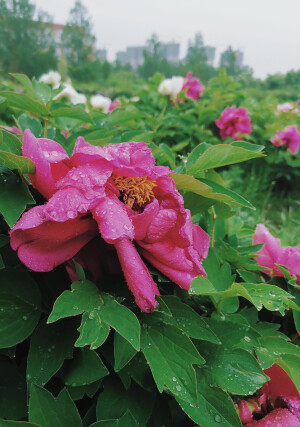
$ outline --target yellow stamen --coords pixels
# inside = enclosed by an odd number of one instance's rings
[[[144,207],[145,205],[153,200],[155,196],[153,190],[157,185],[154,180],[149,179],[147,176],[137,177],[112,176],[113,179],[116,186],[120,192],[122,197],[122,201],[127,204],[133,209],[138,210]]]

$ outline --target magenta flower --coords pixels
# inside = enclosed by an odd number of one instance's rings
[[[22,134],[22,133],[19,128],[15,127],[17,126],[9,127],[5,126],[0,126],[1,127],[2,127],[6,130],[17,134]]]
[[[234,104],[232,107],[228,107],[224,109],[219,119],[215,122],[220,131],[221,138],[224,139],[228,137],[231,137],[236,140],[240,139],[242,135],[249,134],[251,133],[251,124],[247,109],[242,107],[237,108]]]
[[[190,70],[185,78],[184,83],[182,89],[183,90],[187,89],[186,92],[186,97],[191,99],[196,100],[201,97],[203,92],[204,88],[201,81],[197,78],[193,78],[192,76],[192,72]]]
[[[300,427],[300,395],[291,379],[279,365],[274,364],[263,372],[271,378],[257,393],[256,397],[241,400],[238,402],[237,409],[242,423],[248,427],[253,427],[257,426],[261,427],[290,426],[296,426]],[[258,417],[264,416],[257,421],[253,421],[253,413]]]
[[[122,105],[121,101],[117,98],[113,100],[110,105],[108,109],[108,112],[111,112],[117,108],[123,107],[122,106]]]
[[[144,142],[129,142],[121,144],[111,144],[103,148],[87,144],[82,137],[78,138],[72,155],[70,159],[62,147],[52,140],[34,137],[28,129],[24,133],[23,154],[32,160],[36,167],[36,175],[29,175],[33,186],[49,201],[43,205],[35,207],[24,214],[11,231],[11,245],[23,263],[34,271],[48,271],[78,255],[79,263],[86,246],[100,233],[103,242],[116,251],[128,285],[135,297],[137,305],[145,312],[152,312],[156,305],[155,299],[158,289],[140,255],[173,281],[185,289],[189,289],[191,280],[198,275],[207,276],[200,262],[207,256],[209,245],[209,236],[198,226],[192,224],[189,210],[184,209],[183,199],[176,188],[168,167],[156,166],[151,151]],[[90,256],[94,257],[98,254],[91,250]]]
[[[293,155],[296,155],[299,149],[300,141],[300,135],[295,124],[292,126],[286,126],[283,131],[279,132],[276,133],[276,137],[275,138],[271,138],[271,142],[276,146],[279,147],[284,145],[288,146],[287,147]]]
[[[273,276],[284,276],[280,269],[275,264],[279,264],[288,268],[290,274],[297,276],[297,283],[300,283],[300,245],[293,247],[289,246],[285,247],[281,247],[280,240],[272,236],[266,227],[262,224],[258,224],[256,227],[253,243],[256,244],[264,244],[263,248],[257,252],[258,257],[256,259],[260,266],[269,268],[272,270],[260,270],[264,273]]]
[[[297,106],[299,106],[300,108],[300,98],[297,102]]]

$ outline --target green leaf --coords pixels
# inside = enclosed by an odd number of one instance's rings
[[[93,398],[96,393],[99,389],[101,384],[101,380],[99,380],[92,383],[82,386],[68,386],[67,389],[73,401],[82,399],[85,395],[91,398]]]
[[[10,347],[23,341],[30,335],[37,324],[40,317],[40,313],[38,309],[40,302],[40,294],[37,285],[26,271],[22,270],[0,270],[0,348],[5,348]]]
[[[29,79],[27,75],[18,73],[8,73],[12,76],[21,84],[24,89],[26,89],[33,94],[34,94],[34,92],[31,80]]]
[[[269,368],[273,363],[277,363],[277,359],[284,361],[286,355],[292,355],[297,356],[300,363],[300,348],[297,346],[287,342],[285,339],[279,337],[273,336],[264,336],[260,339],[261,347],[256,350],[257,356],[263,369]]]
[[[126,111],[122,109],[116,109],[107,117],[106,121],[110,126],[123,125],[126,123],[134,121],[140,118],[137,111]]]
[[[22,374],[20,373],[16,364],[11,362],[7,357],[0,356],[0,368],[1,388],[0,411],[0,417],[14,419],[18,420],[25,417],[27,413],[27,398],[26,383]],[[0,425],[1,427],[1,420]]]
[[[189,293],[193,295],[208,295],[220,298],[221,300],[234,297],[235,296],[240,296],[245,298],[251,302],[258,310],[261,310],[263,306],[270,311],[279,311],[283,316],[286,309],[292,308],[299,311],[300,309],[291,299],[292,295],[280,288],[269,284],[233,283],[229,289],[222,291],[218,291],[209,280],[201,276],[200,276],[192,280]]]
[[[291,379],[298,390],[300,393],[300,370],[299,372],[300,359],[299,357],[291,354],[287,354],[284,356],[284,360],[277,360],[276,363],[283,369],[284,369]]]
[[[58,319],[85,313],[82,318],[82,323],[79,329],[80,333],[79,341],[75,344],[79,346],[87,345],[91,345],[91,348],[96,348],[103,343],[107,336],[110,326],[116,330],[121,335],[138,351],[140,347],[140,326],[138,320],[134,314],[126,307],[117,303],[117,302],[111,295],[104,293],[100,293],[98,289],[92,282],[87,280],[80,282],[74,282],[72,285],[72,291],[65,291],[56,301],[47,323],[55,322]],[[97,338],[98,333],[101,338]]]
[[[300,306],[300,294],[299,289],[295,288],[294,286],[288,285],[288,289],[291,295],[293,295],[295,299],[295,303],[299,306]],[[293,315],[296,329],[299,334],[300,332],[300,312],[296,310],[293,310]]]
[[[195,371],[192,365],[200,365],[204,363],[204,359],[200,355],[193,344],[191,340],[176,327],[165,324],[158,319],[158,321],[154,314],[143,318],[141,342],[141,348],[149,365],[158,388],[161,393],[165,386],[176,396],[183,400],[196,403],[196,378]]]
[[[7,99],[9,106],[16,108],[34,113],[35,113],[44,117],[49,115],[49,112],[47,108],[41,102],[37,101],[30,97],[24,94],[17,93],[13,92],[3,91],[1,93],[0,91],[0,96],[1,96]]]
[[[78,107],[68,107],[58,108],[54,110],[51,112],[51,116],[55,118],[58,117],[67,117],[75,119],[80,121],[84,123],[93,123],[93,121],[90,115],[81,107],[77,106]]]
[[[201,143],[194,148],[187,158],[186,165],[186,170],[190,169],[197,161],[200,157],[206,150],[212,146],[211,144],[206,144],[208,143],[205,142]]]
[[[46,384],[61,367],[65,359],[71,359],[73,356],[73,348],[77,333],[72,321],[66,320],[53,325],[48,325],[41,323],[34,332],[31,339],[29,352],[27,362],[27,376],[28,386],[32,383],[42,386]]]
[[[6,152],[12,153],[18,155],[22,155],[22,151],[20,137],[14,133],[6,130],[0,127],[0,150]]]
[[[17,154],[9,153],[4,151],[0,151],[0,163],[9,169],[13,170],[17,170],[20,174],[25,174],[29,173],[34,174],[35,172],[35,166],[33,162],[29,159],[25,157],[16,155]]]
[[[43,104],[47,104],[50,100],[52,97],[53,92],[50,86],[42,82],[40,82],[34,79],[32,83],[34,91],[36,95],[43,103]]]
[[[73,359],[69,362],[63,375],[64,381],[66,385],[70,385],[74,387],[83,385],[90,384],[104,377],[109,374],[107,369],[96,352],[87,348],[81,349],[76,349]]]
[[[263,372],[255,357],[251,355],[248,351],[240,348],[234,349],[223,348],[222,346],[216,346],[208,342],[200,349],[209,362],[209,368],[205,369],[214,384],[231,393],[241,395],[251,395],[265,383],[269,379]]]
[[[80,335],[75,344],[78,347],[83,347],[89,344],[91,349],[95,349],[101,346],[106,340],[110,332],[110,328],[108,324],[103,321],[97,311],[93,311],[89,312],[84,312],[82,316],[82,321],[80,326],[78,329]]]
[[[96,409],[97,420],[101,421],[121,419],[127,411],[130,411],[138,426],[144,426],[146,425],[152,411],[155,396],[151,393],[147,392],[137,385],[133,383],[129,390],[125,390],[122,384],[118,380],[109,378],[104,383],[104,389],[98,398]],[[123,426],[123,423],[118,425]]]
[[[165,296],[160,298],[167,306],[171,312],[172,316],[167,316],[163,319],[165,323],[172,324],[185,332],[189,336],[195,339],[206,340],[217,344],[221,342],[220,341],[201,316],[198,314],[190,307],[182,302],[178,297],[174,296]]]
[[[224,320],[218,320],[215,318],[210,318],[206,320],[209,326],[219,338],[224,348],[233,349],[237,348],[241,348],[247,350],[253,354],[253,347],[260,347],[260,341],[259,343],[260,334],[255,330],[248,324],[242,324],[231,321],[234,317],[231,315],[227,315]]]
[[[4,420],[0,419],[0,427],[42,427],[37,424],[23,421],[22,421]]]
[[[199,158],[187,171],[187,175],[192,175],[196,177],[203,171],[208,169],[215,168],[231,164],[239,163],[250,159],[264,156],[262,153],[237,146],[226,144],[219,144],[210,147],[206,150],[203,153]]]
[[[28,116],[29,115],[23,114],[18,118],[18,122],[24,132],[26,129],[30,129],[31,132],[37,137],[39,137],[41,135],[42,131],[42,127],[41,123],[37,118]]]
[[[152,131],[148,131],[142,132],[139,130],[135,131],[132,131],[124,132],[121,137],[121,141],[124,142],[132,141],[139,142],[150,142],[153,140],[154,136],[154,132]]]
[[[250,202],[249,202],[241,196],[234,192],[222,186],[211,181],[206,180],[202,179],[201,180],[193,178],[192,176],[181,174],[175,174],[173,173],[169,175],[174,179],[176,186],[178,190],[187,190],[191,192],[206,198],[218,201],[235,205],[243,206],[249,208],[254,209]]]
[[[100,426],[107,427],[138,427],[139,425],[129,410],[127,410],[122,417],[118,419],[108,420],[99,421],[92,424],[90,427],[102,427]]]
[[[0,165],[0,212],[10,227],[14,225],[26,208],[27,204],[34,204],[35,202],[30,193],[26,184],[22,181],[20,177],[13,172],[3,166]]]
[[[258,152],[258,153],[263,151],[265,147],[261,145],[254,144],[249,142],[241,141],[235,141],[231,143],[231,147],[232,146],[243,148],[251,151]]]
[[[127,340],[117,333],[115,333],[114,338],[114,368],[115,372],[119,372],[135,355],[137,352]]]
[[[199,424],[203,427],[210,427],[214,425],[233,427],[238,427],[242,426],[241,422],[230,396],[226,392],[219,388],[210,386],[200,369],[196,369],[197,375],[197,405],[190,405],[189,403],[179,399],[176,399],[184,411],[195,423]]]
[[[43,427],[64,427],[68,426],[77,427],[82,427],[82,422],[76,407],[69,395],[66,389],[63,389],[55,399],[50,392],[38,386],[32,385],[29,404],[29,421],[36,423]]]

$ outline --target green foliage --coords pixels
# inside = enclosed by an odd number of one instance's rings
[[[54,40],[49,16],[39,13],[37,21],[34,19],[36,15],[36,6],[29,0],[17,0],[13,1],[5,0],[1,2],[0,31],[0,37],[1,41],[0,48],[0,64],[5,71],[18,73],[19,72],[25,73],[31,77],[35,76],[37,77],[50,69],[54,69],[57,67],[56,46]]]
[[[0,426],[150,426],[213,425],[242,426],[234,405],[241,399],[254,396],[268,379],[264,370],[276,363],[286,371],[296,386],[300,388],[298,340],[300,304],[298,286],[286,267],[279,266],[284,277],[269,277],[256,262],[256,254],[262,245],[251,245],[256,223],[265,222],[284,244],[298,243],[297,201],[294,187],[298,158],[271,146],[269,140],[277,129],[298,121],[298,115],[275,115],[277,98],[254,97],[244,86],[242,79],[238,82],[222,71],[207,82],[203,97],[198,101],[183,99],[174,105],[156,91],[163,75],[157,74],[147,83],[136,80],[134,72],[123,68],[107,69],[97,61],[86,62],[89,30],[84,9],[77,3],[73,12],[74,26],[67,28],[69,41],[79,48],[78,55],[73,55],[74,75],[78,80],[95,65],[101,76],[98,81],[110,96],[120,93],[122,107],[107,115],[89,105],[89,112],[82,106],[72,106],[69,101],[56,101],[57,90],[21,74],[13,74],[14,80],[2,85],[0,103],[0,126],[17,126],[22,133],[29,128],[38,139],[45,137],[58,141],[70,155],[79,136],[96,147],[132,141],[145,141],[151,149],[157,164],[170,167],[174,172],[170,173],[192,216],[193,222],[207,231],[211,239],[209,254],[201,263],[208,275],[193,278],[189,291],[183,290],[148,263],[149,270],[158,286],[160,294],[155,312],[150,314],[141,313],[128,290],[123,275],[115,268],[113,275],[102,253],[95,253],[104,272],[98,281],[93,281],[87,262],[86,271],[79,263],[81,257],[68,261],[68,271],[78,278],[71,284],[63,265],[44,273],[25,270],[9,244],[9,232],[24,211],[34,204],[41,205],[46,202],[31,185],[27,175],[35,172],[33,163],[22,156],[22,136],[0,128],[0,383],[4,396],[0,404]],[[248,107],[254,132],[242,141],[221,140],[215,122],[225,107],[233,105]],[[186,73],[188,64],[209,71],[201,39],[197,37],[189,48],[186,63],[176,66]],[[149,65],[164,67],[158,40],[151,40],[146,56]],[[73,33],[81,20],[86,31],[81,46]],[[82,81],[83,92],[93,93],[94,87]],[[297,75],[289,75],[290,85],[296,84]],[[127,100],[134,94],[141,98],[136,102]],[[117,256],[110,245],[110,255],[115,262]],[[293,196],[293,205],[285,207]],[[164,73],[174,73],[171,68]]]

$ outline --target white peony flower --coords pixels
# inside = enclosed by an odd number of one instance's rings
[[[85,95],[83,94],[78,93],[71,85],[66,83],[65,85],[64,83],[64,89],[57,95],[53,98],[56,100],[64,97],[69,99],[70,100],[72,104],[85,104],[87,99]]]
[[[93,107],[96,108],[101,109],[106,115],[109,111],[109,108],[111,104],[111,99],[100,94],[96,94],[91,97],[90,102]]]
[[[166,79],[161,82],[158,89],[159,93],[164,94],[162,95],[167,95],[171,96],[175,98],[182,89],[184,82],[184,77],[178,76],[174,76],[170,79]]]
[[[293,109],[294,108],[293,104],[292,104],[288,102],[285,103],[281,104],[280,103],[277,107],[277,110],[280,112],[287,112]]]
[[[51,70],[47,73],[41,75],[39,79],[39,81],[47,84],[51,84],[54,88],[58,88],[60,84],[61,80],[61,76],[59,72]]]

